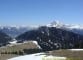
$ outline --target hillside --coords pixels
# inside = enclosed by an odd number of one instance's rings
[[[6,34],[0,31],[0,46],[4,46],[4,45],[8,44],[9,41],[11,41],[11,37],[10,37]]]

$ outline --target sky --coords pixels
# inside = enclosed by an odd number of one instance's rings
[[[83,25],[83,0],[0,0],[0,25],[34,25],[32,26],[37,25],[45,25],[51,23],[52,21],[56,21],[57,20],[63,23],[70,24],[78,24]]]

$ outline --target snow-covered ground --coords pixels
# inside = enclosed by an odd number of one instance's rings
[[[51,56],[47,56],[43,53],[36,53],[38,54],[34,54],[22,56],[9,59],[7,60],[66,60],[66,57],[59,57]]]
[[[67,50],[74,51],[83,51],[83,49],[69,49]]]

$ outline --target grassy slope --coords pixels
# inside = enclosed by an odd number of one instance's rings
[[[53,50],[55,51],[50,51],[45,54],[49,55],[58,56],[68,57],[68,60],[83,60],[83,51],[77,51],[63,50]],[[33,43],[31,41],[30,43],[26,43],[18,45],[15,45],[10,47],[0,48],[0,53],[3,52],[7,51],[6,52],[20,51],[18,50],[22,51],[24,49],[34,49],[38,47]],[[7,60],[9,58],[15,57],[20,55],[10,54],[0,54],[0,60]]]
[[[20,55],[12,54],[1,54],[3,52],[12,52],[19,51],[23,51],[23,49],[34,49],[38,48],[37,45],[31,42],[27,43],[19,44],[17,45],[9,46],[1,48],[0,47],[0,60],[7,60],[9,58],[15,57]]]
[[[50,55],[57,56],[67,57],[68,59],[69,60],[83,60],[83,51],[76,51],[64,50],[55,50],[53,51],[48,51],[50,52],[46,54]]]
[[[31,42],[27,43],[19,44],[18,45],[8,46],[4,48],[0,48],[0,54],[2,52],[6,52],[4,51],[9,52],[17,51],[21,50],[22,51],[24,49],[33,49],[38,48],[37,45]]]

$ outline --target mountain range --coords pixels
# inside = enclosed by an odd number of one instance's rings
[[[0,24],[0,31],[4,32],[5,33],[11,37],[14,38],[25,32],[33,29],[33,30],[39,27],[40,26],[35,27],[25,26],[1,26]],[[48,27],[54,27],[62,29],[73,32],[79,34],[83,35],[83,26],[79,25],[69,24],[64,24],[58,21],[55,21],[51,22],[52,23],[45,25]]]
[[[6,26],[2,27],[1,25],[0,27],[0,31],[4,33],[1,33],[7,35],[8,39],[7,40],[4,38],[6,37],[2,35],[3,39],[3,41],[6,40],[8,43],[10,39],[11,42],[14,38],[17,42],[17,43],[21,42],[22,43],[25,41],[37,41],[38,45],[43,49],[41,50],[47,51],[48,50],[63,49],[79,48],[83,48],[83,27],[79,25],[74,25],[64,24],[57,21],[53,21],[53,22],[44,26],[39,26],[35,28],[36,27],[13,27],[7,26],[9,27]],[[0,44],[2,40],[0,38]],[[11,38],[11,39],[8,38],[12,37]],[[6,43],[6,42],[2,42],[5,43]]]
[[[0,26],[0,31],[4,32],[5,33],[11,37],[14,38],[19,35],[23,33],[32,29],[35,29],[35,27],[22,26]]]

